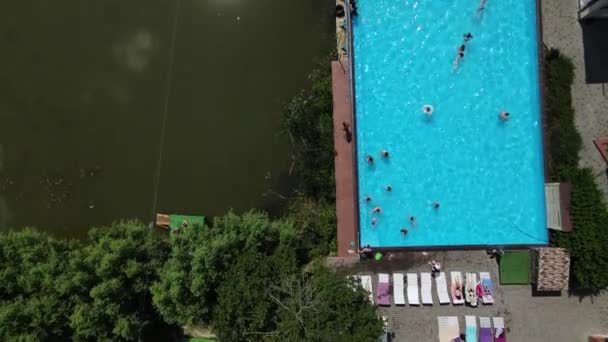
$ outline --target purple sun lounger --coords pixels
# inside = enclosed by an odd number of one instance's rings
[[[390,279],[388,274],[382,273],[378,275],[378,282],[376,300],[378,305],[386,306],[390,306]]]
[[[479,317],[479,342],[493,342],[493,337],[490,318],[488,317]]]

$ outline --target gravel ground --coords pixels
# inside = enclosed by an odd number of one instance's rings
[[[397,253],[387,254],[380,262],[366,261],[338,269],[339,274],[374,274],[374,289],[376,289],[377,273],[410,272],[430,272],[428,262],[434,259],[442,264],[442,268],[450,282],[449,271],[467,272],[490,272],[493,279],[495,304],[474,308],[463,306],[439,305],[434,282],[433,286],[434,306],[395,306],[379,308],[380,313],[388,318],[389,329],[395,331],[395,341],[438,341],[437,316],[458,316],[462,334],[464,330],[464,315],[487,316],[501,316],[505,318],[508,329],[507,339],[512,342],[559,341],[569,342],[576,341],[586,341],[586,335],[593,333],[608,333],[608,296],[604,295],[596,297],[580,299],[566,295],[546,297],[533,297],[531,286],[500,286],[498,279],[498,267],[496,261],[492,259],[483,251],[449,251],[445,252],[430,252],[425,255],[421,252]]]

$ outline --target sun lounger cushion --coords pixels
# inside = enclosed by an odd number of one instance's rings
[[[422,303],[424,304],[431,305],[433,304],[432,291],[432,279],[431,274],[427,272],[423,272],[422,274],[421,272],[421,291]]]
[[[479,342],[493,342],[493,338],[492,333],[490,318],[488,317],[479,317]]]
[[[465,324],[466,340],[467,342],[472,341],[477,341],[477,329],[476,316],[465,316]]]
[[[493,294],[492,296],[493,291],[493,287],[490,275],[490,273],[486,272],[480,272],[480,279],[483,292],[482,298],[482,302],[485,304],[492,304],[494,303]]]
[[[436,275],[435,279],[436,283],[437,293],[439,299],[439,303],[442,304],[449,304],[450,302],[449,294],[448,293],[446,277],[444,272],[440,272],[440,273]]]
[[[378,282],[376,299],[378,305],[390,306],[390,281],[389,274],[379,274],[378,277],[379,281]]]
[[[455,306],[456,305],[464,304],[465,299],[464,298],[464,282],[462,278],[462,274],[459,272],[451,272],[451,285],[450,289],[452,298],[452,302]],[[461,294],[460,298],[457,298],[456,294],[456,290],[459,290]]]
[[[474,273],[466,273],[465,296],[468,303],[472,306],[477,306],[477,298],[476,291],[475,293],[477,283],[476,278],[476,274]]]
[[[419,305],[420,303],[418,289],[418,278],[416,273],[408,273],[407,276],[407,289],[408,303],[411,305]]]
[[[460,336],[458,317],[454,316],[438,316],[439,340],[441,342],[451,342],[455,339],[459,338]]]
[[[493,332],[494,338],[494,342],[505,342],[507,341],[506,336],[506,332],[505,328],[504,319],[501,317],[494,317],[493,320],[494,329]]]
[[[405,305],[404,284],[404,275],[401,273],[393,273],[393,293],[394,301],[396,305]]]
[[[374,297],[372,283],[372,279],[370,275],[361,275],[360,278],[363,289],[368,292],[369,296],[369,300],[373,305],[374,301]]]

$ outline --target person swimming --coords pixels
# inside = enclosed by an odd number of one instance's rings
[[[366,162],[371,165],[374,164],[374,160],[372,156],[368,154],[367,156],[366,154]]]
[[[375,226],[377,223],[377,218],[372,218],[371,222],[372,226]]]
[[[409,231],[405,228],[404,228],[400,230],[402,236],[406,236],[408,232]]]
[[[381,207],[377,206],[373,208],[372,213],[381,213],[382,211]]]
[[[510,115],[510,113],[505,111],[501,111],[499,115],[499,119],[503,121],[505,121],[509,119]]]
[[[368,195],[366,195],[365,198],[365,202],[370,202],[372,201],[372,197]]]
[[[432,106],[428,104],[424,104],[421,109],[423,113],[424,113],[429,117],[433,115],[434,110],[433,106]]]
[[[391,192],[392,191],[392,187],[389,185],[388,184],[385,188],[385,189],[387,192]]]
[[[454,69],[456,69],[461,61],[464,57],[466,46],[465,44],[461,44],[457,51],[457,54],[456,58],[453,63]]]
[[[381,157],[385,158],[389,158],[389,156],[390,156],[388,151],[386,150],[381,150],[380,155],[381,153]]]
[[[439,202],[434,202],[433,201],[432,206],[434,209],[438,209],[440,206]]]
[[[478,16],[482,14],[485,9],[486,1],[487,0],[480,0],[480,2],[477,10],[477,14]]]
[[[473,35],[469,32],[470,33],[466,33],[463,35],[464,43],[465,43],[472,39],[473,37]]]

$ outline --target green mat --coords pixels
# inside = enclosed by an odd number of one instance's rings
[[[519,250],[517,251],[505,251],[503,256],[500,259],[500,284],[504,285],[515,284],[530,284],[530,255],[528,250]]]
[[[181,229],[183,228],[183,223],[187,221],[187,226],[188,228],[196,226],[202,227],[204,226],[205,216],[186,215],[172,214],[170,216],[170,230]]]

